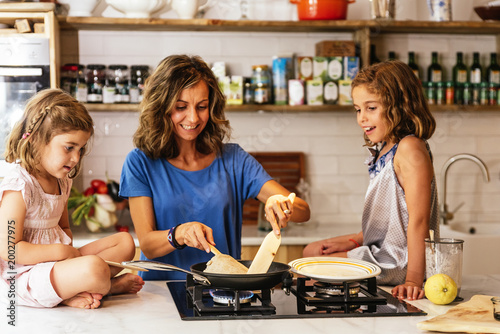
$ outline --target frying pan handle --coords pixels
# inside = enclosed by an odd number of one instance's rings
[[[175,271],[177,271],[192,275],[195,280],[205,285],[211,285],[210,281],[206,277],[201,275],[175,266],[170,264],[154,261],[144,261],[138,260],[140,261],[130,261],[122,262],[122,264],[129,264],[145,268],[151,270]]]

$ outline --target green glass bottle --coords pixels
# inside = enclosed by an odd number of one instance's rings
[[[490,83],[493,83],[500,84],[500,67],[497,62],[497,53],[491,53],[490,58],[490,64],[487,69],[486,72],[486,81]]]
[[[443,74],[443,70],[441,66],[438,61],[438,53],[436,52],[432,52],[432,59],[431,64],[428,68],[428,81],[431,82],[440,82],[442,81],[444,76]]]
[[[396,53],[393,51],[389,51],[388,56],[388,60],[394,60],[398,59],[396,57]]]
[[[454,83],[464,83],[468,81],[468,69],[466,65],[464,64],[463,59],[463,53],[461,52],[457,52],[456,57],[456,63],[452,70],[452,79]]]
[[[415,57],[415,53],[413,52],[409,52],[408,55],[408,65],[412,70],[417,77],[418,78],[420,79],[420,68],[416,62]]]
[[[470,82],[473,84],[477,84],[481,82],[483,76],[482,72],[482,68],[480,64],[480,55],[478,52],[474,52],[473,55],[473,62],[470,68]]]

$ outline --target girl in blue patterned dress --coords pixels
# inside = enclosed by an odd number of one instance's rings
[[[429,229],[433,229],[438,236],[438,210],[437,193],[430,149],[426,141],[435,131],[435,121],[430,112],[419,81],[407,65],[399,61],[387,61],[365,68],[357,75],[352,84],[352,95],[358,124],[363,130],[366,145],[376,149],[371,149],[372,157],[368,160],[370,179],[370,183],[366,194],[362,220],[362,231],[358,233],[326,239],[309,244],[304,250],[304,256],[330,256],[356,258],[374,263],[381,267],[382,273],[376,278],[379,284],[397,285],[391,290],[394,296],[411,300],[423,298],[424,292],[422,287],[425,275],[425,238],[429,237]]]

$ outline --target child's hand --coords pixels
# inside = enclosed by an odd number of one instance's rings
[[[421,299],[423,298],[425,294],[423,289],[415,284],[411,282],[406,282],[405,284],[399,285],[393,288],[391,292],[393,296],[398,298],[399,299],[404,299],[406,296],[406,299],[411,300]]]

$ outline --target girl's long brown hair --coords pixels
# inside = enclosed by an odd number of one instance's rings
[[[28,101],[22,118],[15,124],[7,140],[5,155],[5,160],[10,163],[19,162],[31,175],[36,175],[38,171],[37,166],[40,162],[43,147],[49,143],[54,136],[72,131],[80,130],[91,133],[91,137],[94,132],[92,119],[85,107],[70,95],[59,89],[47,89],[39,92]],[[78,163],[69,173],[68,177],[73,178],[78,175],[81,167],[82,158]],[[88,143],[80,150],[80,157],[84,157]]]
[[[206,63],[199,56],[177,55],[171,55],[162,60],[151,76],[146,80],[141,107],[139,126],[134,135],[134,145],[141,150],[149,157],[153,159],[163,158],[170,159],[178,156],[179,150],[174,136],[173,127],[170,115],[183,89],[192,87],[201,81],[205,82],[209,89],[209,110],[210,116],[205,128],[196,140],[196,149],[200,152],[206,154],[214,152],[219,155],[222,151],[224,139],[229,138],[231,129],[224,115],[225,97],[219,87],[217,79]]]
[[[351,87],[353,89],[359,86],[363,86],[370,92],[380,96],[382,102],[385,108],[386,117],[388,124],[388,132],[386,136],[388,140],[398,142],[406,136],[412,134],[419,138],[426,140],[430,138],[435,131],[436,123],[434,118],[430,111],[420,82],[407,64],[397,60],[382,62],[362,69],[353,81]],[[365,142],[369,147],[374,145],[365,134]]]

